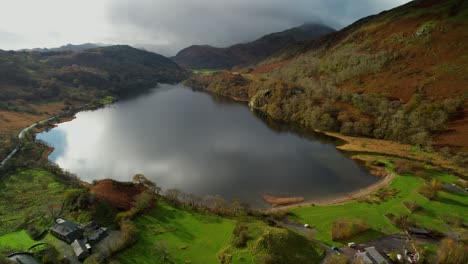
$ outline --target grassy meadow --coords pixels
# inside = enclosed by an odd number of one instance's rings
[[[433,230],[441,232],[447,232],[450,228],[446,220],[451,217],[460,217],[465,223],[468,219],[468,212],[466,209],[468,205],[468,195],[452,193],[442,190],[437,193],[437,199],[430,200],[418,193],[418,189],[425,184],[425,180],[413,174],[398,175],[394,171],[395,175],[393,182],[385,189],[392,190],[397,190],[397,194],[385,200],[385,201],[369,203],[364,200],[360,201],[353,201],[345,204],[330,206],[306,206],[294,208],[290,210],[298,221],[309,224],[318,231],[316,238],[330,245],[340,245],[341,243],[332,240],[332,226],[334,221],[338,219],[348,220],[353,219],[359,219],[363,220],[371,227],[370,231],[364,233],[362,237],[358,237],[354,238],[355,242],[369,240],[385,234],[396,233],[400,231],[394,226],[392,222],[386,215],[391,213],[397,216],[407,215],[416,225]],[[459,178],[450,174],[427,170],[425,173],[432,177],[440,180],[445,183],[451,183]],[[413,213],[411,213],[402,202],[415,202],[421,207]],[[388,169],[392,170],[392,165],[388,164]],[[372,197],[367,200],[372,201]]]
[[[149,212],[139,217],[135,220],[138,230],[138,239],[136,244],[126,250],[118,256],[118,260],[122,263],[168,263],[164,256],[167,255],[167,259],[176,263],[184,263],[189,260],[193,263],[218,263],[216,256],[217,252],[229,241],[233,228],[234,230],[235,221],[222,218],[218,216],[202,214],[197,213],[175,208],[163,202],[159,202],[156,208]]]
[[[30,169],[9,174],[0,177],[0,235],[19,230],[24,229],[31,225],[38,229],[46,229],[53,221],[53,215],[60,210],[64,192],[69,188],[56,179],[56,176],[46,171]]]

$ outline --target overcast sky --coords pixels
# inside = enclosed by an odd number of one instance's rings
[[[320,22],[338,29],[351,23],[360,18],[386,10],[408,2],[408,0],[78,0],[0,0],[0,50],[42,47],[55,47],[70,43],[77,44],[88,42],[114,44],[151,44],[166,56],[192,44],[208,44],[216,46],[227,46],[235,43],[250,41],[268,33],[279,31],[308,22]]]

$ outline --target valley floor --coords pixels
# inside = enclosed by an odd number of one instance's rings
[[[319,201],[312,205],[301,205],[279,208],[265,214],[280,215],[280,222],[283,214],[297,223],[308,223],[312,228],[311,236],[308,240],[296,232],[267,224],[263,216],[248,216],[243,213],[235,217],[223,217],[176,207],[161,200],[156,207],[135,219],[137,230],[137,243],[115,256],[115,260],[124,263],[219,263],[258,263],[272,257],[278,258],[294,255],[299,259],[303,258],[317,264],[326,251],[312,241],[316,239],[327,245],[343,245],[350,241],[358,243],[365,242],[390,234],[401,233],[408,226],[419,226],[440,234],[455,232],[465,238],[468,234],[462,223],[468,222],[468,194],[459,188],[445,188],[458,182],[466,180],[463,168],[456,166],[437,153],[424,151],[413,146],[382,140],[344,136],[336,133],[325,133],[330,136],[342,139],[346,142],[337,148],[350,154],[352,158],[362,161],[372,170],[384,171],[387,176],[380,183],[362,192],[332,201]],[[28,170],[22,169],[1,176],[0,223],[0,253],[25,250],[37,243],[45,241],[58,246],[58,241],[49,235],[35,242],[25,231],[32,226],[39,230],[46,230],[64,198],[64,191],[71,189],[52,173],[39,169]],[[333,226],[337,220],[362,220],[369,226],[368,230],[340,241],[333,240]],[[246,226],[248,240],[244,246],[234,246],[236,237],[233,232],[239,225]],[[439,187],[433,198],[429,199],[420,194],[423,187],[432,185],[435,180],[444,187]],[[67,216],[80,224],[90,220],[90,214],[84,211],[78,214]],[[411,163],[414,168],[403,172],[398,172],[397,164],[402,161]],[[417,208],[413,210],[406,205],[411,201]],[[404,219],[403,223],[398,221]]]

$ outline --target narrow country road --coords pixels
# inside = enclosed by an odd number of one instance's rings
[[[3,168],[6,163],[20,150],[21,146],[21,139],[23,139],[27,132],[34,128],[38,125],[40,125],[50,121],[54,119],[70,113],[75,112],[82,109],[86,107],[91,104],[87,104],[83,105],[72,110],[69,110],[48,118],[44,120],[37,122],[27,127],[20,131],[18,135],[19,142],[16,146],[0,163],[0,168]]]

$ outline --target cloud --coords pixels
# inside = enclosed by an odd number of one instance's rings
[[[278,0],[201,0],[197,1],[185,0],[161,0],[157,1],[145,0],[118,0],[112,2],[109,11],[109,19],[117,26],[121,26],[123,31],[131,31],[132,36],[142,42],[155,40],[182,48],[191,44],[208,44],[218,46],[227,46],[235,43],[249,41],[271,32],[279,31],[308,22],[320,22],[339,29],[365,16],[408,2],[404,0],[306,0],[294,0],[290,1]]]
[[[227,46],[235,43],[253,40],[265,34],[297,26],[305,22],[321,22],[336,28],[341,28],[360,18],[403,4],[410,0],[234,0],[97,0],[46,0],[40,1],[18,0],[0,0],[0,5],[6,8],[0,9],[0,32],[8,32],[22,37],[16,38],[0,36],[0,49],[13,49],[58,46],[69,43],[99,42],[104,43],[139,44],[150,44],[153,49],[158,49],[168,54],[192,44],[208,44],[218,46]]]

